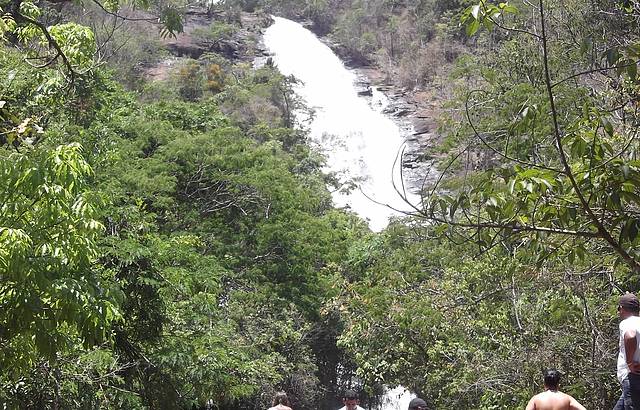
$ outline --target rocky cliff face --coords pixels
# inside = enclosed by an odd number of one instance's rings
[[[428,153],[438,140],[437,125],[435,119],[439,114],[438,102],[431,93],[420,90],[408,90],[395,84],[383,75],[382,71],[373,66],[364,67],[353,68],[359,74],[359,94],[366,98],[372,95],[374,89],[382,93],[388,98],[389,102],[382,112],[391,118],[400,126],[407,144],[403,159],[403,166],[406,170],[405,176],[410,186],[417,190],[421,189],[425,181],[430,182],[437,176],[432,171],[436,158]]]
[[[258,55],[262,55],[267,52],[259,46],[263,30],[271,24],[272,20],[269,15],[262,13],[241,13],[232,20],[222,12],[207,9],[203,7],[190,7],[185,16],[184,32],[179,34],[174,38],[167,38],[163,43],[173,56],[197,59],[206,53],[212,52],[234,61],[251,61]],[[199,34],[207,31],[214,22],[232,24],[240,29],[234,31],[228,36],[215,38]]]

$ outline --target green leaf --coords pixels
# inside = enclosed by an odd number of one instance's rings
[[[462,198],[457,199],[459,200],[454,201],[449,210],[449,216],[452,220],[453,219],[456,211],[461,202]]]
[[[473,20],[471,23],[467,24],[466,31],[467,36],[473,36],[478,30],[481,26],[481,24],[479,20]]]
[[[610,205],[616,209],[617,210],[621,210],[622,208],[621,200],[620,195],[618,192],[613,192],[610,196]]]
[[[634,242],[638,235],[638,225],[636,220],[631,220],[627,234],[627,239],[628,237],[629,242]]]
[[[161,31],[161,36],[164,38],[171,36],[172,37],[176,37],[176,34],[183,32],[183,26],[182,17],[180,13],[177,9],[173,8],[165,8],[162,12],[159,20],[163,27]]]
[[[611,137],[613,136],[614,132],[613,126],[609,120],[607,119],[603,119],[602,122],[604,128],[607,134]]]
[[[609,66],[613,66],[617,63],[621,56],[619,52],[618,48],[614,47],[607,50],[605,56]]]
[[[634,192],[630,191],[620,191],[619,195],[623,198],[628,202],[632,204],[639,205],[640,205],[640,195]]]
[[[638,80],[637,76],[638,72],[637,63],[634,61],[629,60],[628,62],[627,73],[631,81],[635,82]]]
[[[507,3],[501,3],[500,2],[499,7],[503,13],[508,13],[515,14],[519,13],[519,9],[516,7]]]

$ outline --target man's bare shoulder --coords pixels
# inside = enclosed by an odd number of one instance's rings
[[[571,402],[573,398],[569,395],[562,392],[556,391],[545,391],[534,396],[532,400],[534,401],[535,406],[535,410],[567,410],[571,409]]]

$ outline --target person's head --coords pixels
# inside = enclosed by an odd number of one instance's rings
[[[625,319],[631,316],[638,316],[640,311],[640,302],[634,293],[626,293],[620,297],[618,305],[618,314],[621,319]]]
[[[427,404],[423,399],[419,398],[416,397],[410,401],[408,408],[408,410],[427,410]]]
[[[289,401],[286,393],[284,392],[277,392],[273,400],[273,406],[276,406],[280,404],[282,405],[289,406]]]
[[[343,395],[343,403],[347,410],[354,410],[359,404],[359,400],[358,396],[356,392],[352,390],[346,390]]]
[[[558,390],[558,388],[561,376],[560,372],[554,369],[550,369],[545,371],[543,376],[544,378],[544,385],[546,389],[553,390]]]

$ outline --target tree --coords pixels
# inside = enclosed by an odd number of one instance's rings
[[[344,328],[338,343],[351,354],[357,365],[357,374],[368,390],[380,384],[393,385],[400,384],[433,403],[436,408],[512,409],[524,407],[531,396],[540,390],[540,369],[557,367],[565,376],[562,388],[594,408],[611,408],[619,396],[619,388],[612,376],[617,329],[614,306],[618,296],[613,296],[608,272],[589,266],[597,257],[575,265],[571,271],[560,262],[547,264],[543,270],[517,259],[499,246],[480,254],[473,243],[455,244],[437,233],[434,227],[418,227],[395,224],[379,236],[354,241],[344,268],[350,281],[338,281],[341,294],[333,300],[333,306],[341,312]]]
[[[78,340],[88,346],[104,341],[110,337],[109,326],[120,317],[117,305],[117,292],[101,280],[99,271],[93,265],[97,256],[96,239],[104,227],[95,219],[94,202],[86,184],[92,170],[82,156],[79,144],[60,145],[52,150],[24,149],[28,152],[11,152],[10,148],[3,148],[0,160],[0,193],[0,276],[2,280],[0,284],[0,360],[4,369],[10,369],[15,377],[23,374],[33,362],[43,357],[48,359],[55,365],[57,354]]]
[[[455,231],[485,250],[495,246],[507,246],[514,252],[532,254],[541,263],[553,253],[567,255],[570,261],[583,257],[590,251],[603,252],[602,245],[617,254],[618,259],[636,273],[640,272],[640,256],[637,252],[640,198],[634,193],[640,185],[640,170],[637,156],[635,91],[637,87],[636,67],[639,56],[634,37],[626,38],[623,46],[610,47],[607,36],[599,39],[601,49],[591,69],[566,72],[573,67],[560,64],[568,56],[584,56],[589,49],[585,42],[597,34],[589,31],[564,40],[558,32],[559,27],[550,26],[548,13],[560,13],[560,9],[540,1],[532,11],[537,14],[537,21],[508,20],[507,16],[518,10],[506,3],[496,6],[484,1],[469,8],[462,17],[470,35],[482,27],[504,31],[507,38],[523,38],[539,51],[538,61],[532,61],[534,75],[517,78],[521,82],[506,90],[497,71],[485,78],[485,88],[468,92],[464,109],[470,132],[479,142],[479,146],[472,141],[450,160],[446,170],[453,169],[460,158],[477,155],[484,170],[476,174],[467,169],[459,178],[460,184],[452,192],[450,188],[439,189],[438,183],[424,199],[425,207],[416,211],[423,217],[442,224],[442,234],[450,227],[462,228]],[[592,87],[583,77],[606,75],[604,87]],[[486,117],[486,109],[496,110],[498,117]],[[614,12],[626,17],[633,12],[622,9]],[[487,124],[493,129],[483,129]]]
[[[61,74],[69,81],[73,82],[78,75],[82,75],[95,68],[94,55],[97,49],[94,34],[92,30],[73,21],[50,23],[43,14],[43,9],[30,0],[3,0],[0,4],[0,39],[20,47],[27,62],[38,68],[54,67],[60,62],[62,67]],[[162,36],[173,35],[182,31],[182,18],[177,4],[159,2],[155,3],[143,2],[135,2],[132,6],[150,9],[157,13],[157,17],[141,17],[129,14],[122,8],[126,5],[118,1],[107,1],[93,0],[92,2],[100,8],[106,16],[110,16],[123,20],[143,21],[160,24]],[[66,0],[56,2],[65,5]]]

